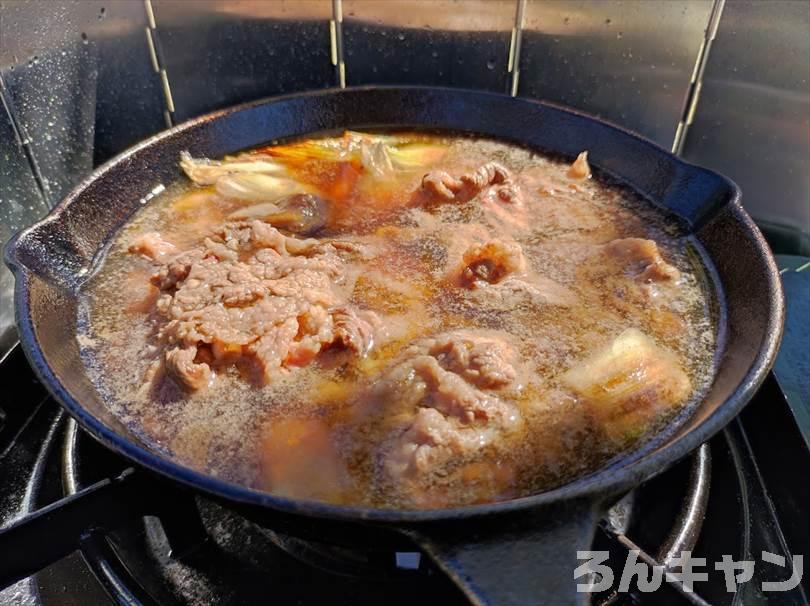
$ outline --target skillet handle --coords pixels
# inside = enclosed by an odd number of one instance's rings
[[[484,518],[438,526],[421,527],[407,531],[408,535],[436,565],[446,573],[475,606],[579,605],[588,603],[588,593],[577,591],[577,585],[588,581],[584,577],[575,581],[574,572],[578,565],[577,550],[590,550],[600,515],[600,508],[596,503],[587,501],[568,501],[539,510],[500,515],[491,519]]]
[[[90,268],[95,251],[90,243],[80,237],[82,232],[71,224],[68,217],[57,221],[52,215],[45,219],[12,236],[4,248],[4,260],[18,279],[22,272],[30,272],[61,289],[72,290],[84,279]]]

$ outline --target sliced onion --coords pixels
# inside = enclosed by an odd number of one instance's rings
[[[193,158],[186,150],[180,153],[180,166],[189,178],[195,183],[202,185],[213,185],[221,178],[230,175],[246,173],[272,175],[281,177],[287,174],[286,168],[282,165],[266,156],[243,154],[229,158],[224,161],[213,161],[207,158]]]
[[[218,194],[229,199],[257,202],[273,202],[281,198],[301,191],[302,186],[291,179],[275,177],[270,175],[250,173],[244,173],[224,176],[217,180],[215,187]]]
[[[259,219],[274,226],[299,235],[309,235],[321,229],[326,223],[328,216],[329,208],[327,202],[318,196],[306,193],[298,193],[286,197],[274,203],[266,203],[251,205],[237,210],[229,215],[228,219]]]
[[[360,148],[360,152],[361,162],[364,168],[376,177],[384,177],[390,175],[394,170],[393,164],[389,155],[389,148],[383,142],[378,140],[377,142],[364,141]]]
[[[227,215],[229,219],[262,219],[269,215],[272,215],[280,212],[281,210],[278,204],[270,202],[266,203],[252,204],[241,208]]]

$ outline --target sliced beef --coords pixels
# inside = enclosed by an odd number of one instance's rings
[[[513,176],[505,167],[495,162],[489,162],[468,173],[455,177],[444,171],[433,171],[424,175],[421,186],[414,194],[411,203],[415,206],[425,208],[434,213],[451,212],[463,215],[465,223],[480,223],[486,225],[500,235],[513,236],[526,233],[530,228],[531,218],[528,206],[523,197],[517,177]],[[448,202],[458,208],[454,210],[444,208]],[[465,204],[473,199],[475,204]]]
[[[129,253],[140,254],[152,260],[161,260],[169,256],[176,255],[178,251],[177,247],[172,243],[167,241],[157,232],[147,232],[136,237],[131,243],[128,249]]]
[[[462,259],[462,265],[458,274],[459,282],[465,287],[475,288],[484,284],[497,284],[510,275],[524,273],[526,269],[526,262],[520,246],[514,242],[508,242],[498,239],[493,239],[481,244],[473,245],[464,252]]]
[[[152,280],[162,291],[156,304],[159,320],[158,337],[163,348],[163,357],[167,372],[190,390],[202,389],[210,382],[212,369],[234,364],[252,372],[259,384],[270,382],[276,374],[287,368],[306,364],[326,347],[343,347],[357,355],[365,355],[373,344],[376,318],[372,312],[356,310],[346,305],[347,289],[340,286],[347,273],[346,255],[354,254],[325,242],[287,237],[265,222],[252,221],[226,223],[200,246],[178,254],[161,265]],[[205,351],[211,359],[202,360],[198,352]]]
[[[450,282],[475,291],[480,302],[487,305],[510,310],[522,303],[560,305],[570,305],[573,301],[573,296],[568,288],[549,279],[529,271],[528,264],[518,243],[501,239],[489,239],[481,243],[470,244],[462,254],[461,262],[450,273]]]
[[[359,311],[348,306],[342,306],[332,310],[332,316],[334,323],[335,342],[339,342],[359,355],[365,355],[374,345],[375,325],[380,323],[375,313],[364,311]]]
[[[203,258],[205,251],[198,249],[183,252],[173,257],[169,258],[151,278],[151,282],[162,291],[168,291],[174,288],[178,282],[185,280],[191,270],[192,265]]]
[[[655,282],[673,280],[677,279],[680,274],[678,270],[663,259],[657,245],[653,240],[638,238],[625,238],[612,241],[605,246],[606,253],[624,266],[626,272],[640,282]]]
[[[425,474],[435,473],[437,468],[444,467],[453,456],[461,458],[490,443],[495,437],[490,429],[473,427],[461,428],[453,421],[434,408],[420,408],[414,417],[412,422],[395,442],[390,450],[384,463],[387,474],[394,479]]]
[[[375,382],[371,399],[386,406],[385,414],[400,420],[380,450],[381,467],[388,482],[418,481],[445,473],[449,468],[480,453],[481,449],[500,443],[502,435],[516,431],[521,425],[521,416],[516,408],[499,397],[499,389],[520,389],[516,367],[517,353],[502,335],[476,331],[454,331],[418,341],[405,351],[398,362]]]
[[[175,347],[165,352],[164,360],[166,372],[189,390],[198,390],[207,386],[212,376],[210,368],[206,363],[196,363],[195,358],[197,354],[197,346],[191,346],[186,348]]]
[[[436,170],[426,174],[422,180],[422,188],[428,192],[434,194],[436,197],[451,201],[456,199],[456,195],[462,190],[463,184],[460,180],[453,177],[445,171]]]
[[[465,174],[460,177],[461,182],[474,188],[480,190],[490,185],[509,183],[512,179],[510,173],[505,167],[495,162],[488,162],[480,167],[474,172]]]
[[[684,314],[673,309],[672,304],[679,299],[679,292],[684,285],[676,268],[664,260],[655,241],[639,238],[625,238],[611,241],[606,244],[579,246],[579,251],[572,249],[571,254],[576,270],[575,288],[582,305],[600,307],[619,318],[636,318],[637,325],[660,336],[665,333],[676,334],[679,326],[684,326],[678,317]],[[639,316],[640,309],[646,309],[645,313]]]
[[[430,340],[428,354],[434,357],[442,368],[459,375],[469,382],[481,388],[496,388],[508,385],[515,381],[517,375],[514,365],[516,353],[506,342],[492,338],[483,338],[467,333],[444,333]]]
[[[428,195],[440,200],[446,201],[465,202],[484,192],[487,196],[502,202],[513,203],[520,203],[519,190],[510,172],[503,166],[495,162],[488,162],[474,171],[464,174],[457,178],[444,171],[432,171],[424,176],[422,182],[422,188]]]

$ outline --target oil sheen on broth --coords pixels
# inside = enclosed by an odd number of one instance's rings
[[[676,225],[629,190],[592,177],[585,153],[571,164],[492,140],[422,133],[345,133],[262,148],[216,161],[182,155],[181,164],[189,179],[174,185],[138,213],[122,230],[83,292],[80,341],[86,363],[110,407],[147,445],[191,467],[274,494],[336,503],[393,508],[436,508],[506,499],[546,490],[594,469],[652,435],[703,393],[711,379],[716,336],[710,292],[694,255]]]

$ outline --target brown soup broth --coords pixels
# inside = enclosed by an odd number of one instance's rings
[[[712,381],[717,332],[711,288],[689,239],[676,222],[632,191],[603,178],[577,176],[568,162],[493,140],[444,133],[391,133],[398,147],[378,175],[366,155],[353,161],[315,153],[303,141],[263,149],[301,189],[329,202],[323,225],[308,236],[322,242],[348,242],[364,252],[332,251],[342,270],[332,289],[340,307],[375,318],[369,351],[355,352],[347,339],[330,341],[305,362],[286,357],[261,380],[244,352],[212,360],[202,344],[194,361],[210,365],[212,375],[204,389],[190,390],[163,370],[167,346],[158,300],[167,295],[149,281],[164,262],[130,251],[134,238],[155,231],[178,251],[201,246],[224,222],[249,219],[258,202],[223,195],[221,184],[176,183],[136,213],[122,229],[83,290],[79,340],[86,365],[112,411],[150,447],[194,469],[275,494],[347,504],[391,508],[432,508],[508,499],[547,490],[591,471],[651,438],[702,396]],[[459,177],[493,161],[507,170],[509,176],[494,174],[479,191]],[[423,176],[439,169],[453,177],[448,198],[423,184]],[[328,139],[336,148],[346,144],[339,135]],[[279,226],[286,236],[305,238]]]

